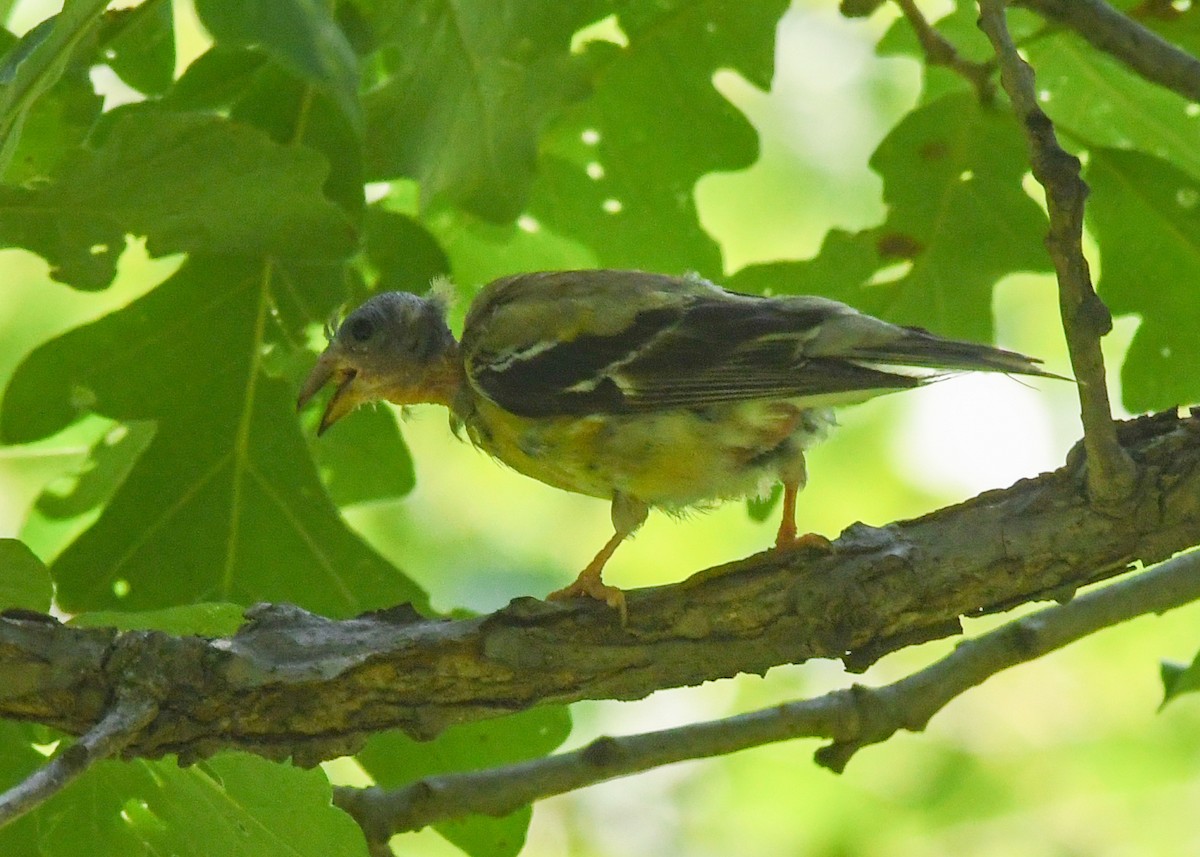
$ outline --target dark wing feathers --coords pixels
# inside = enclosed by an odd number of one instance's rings
[[[817,299],[757,298],[727,293],[718,296],[680,295],[678,301],[638,312],[624,329],[610,335],[580,335],[569,341],[530,349],[527,357],[473,355],[471,379],[483,393],[507,410],[526,417],[652,412],[658,410],[701,407],[764,398],[799,397],[857,400],[877,392],[917,387],[924,379],[913,374],[887,371],[889,366],[949,370],[971,369],[1047,375],[1029,357],[980,345],[943,339],[919,330],[894,326],[858,313],[839,303]]]

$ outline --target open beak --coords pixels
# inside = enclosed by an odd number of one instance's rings
[[[302,386],[297,403],[297,410],[302,408],[324,387],[331,382],[336,383],[336,387],[326,406],[317,430],[319,436],[337,421],[353,410],[365,399],[355,382],[358,372],[341,354],[332,347],[323,352]]]

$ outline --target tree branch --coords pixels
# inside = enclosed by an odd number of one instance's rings
[[[1101,507],[1118,514],[1133,490],[1136,474],[1132,461],[1119,444],[1109,402],[1100,338],[1112,330],[1111,314],[1094,290],[1082,248],[1084,201],[1089,190],[1080,177],[1080,161],[1059,147],[1052,123],[1037,102],[1033,69],[1020,57],[1007,29],[1003,0],[980,0],[981,15],[979,24],[992,43],[998,57],[1002,85],[1009,96],[1027,139],[1033,176],[1045,189],[1050,225],[1046,243],[1055,268],[1059,286],[1060,308],[1072,366],[1078,383],[1085,448],[1087,455],[1089,496]]]
[[[948,40],[930,24],[913,0],[894,0],[913,30],[924,53],[927,64],[945,67],[955,72],[972,84],[980,101],[986,105],[994,98],[994,85],[992,81],[993,64],[976,62],[963,58],[952,43]]]
[[[1120,437],[1142,473],[1128,514],[1114,520],[1088,502],[1078,454],[1069,457],[1067,467],[911,521],[877,529],[855,524],[838,539],[830,556],[771,551],[695,575],[682,583],[630,592],[628,628],[601,603],[546,603],[525,597],[490,615],[456,621],[423,619],[404,607],[337,622],[286,606],[252,607],[246,624],[232,638],[208,639],[68,626],[26,612],[0,616],[0,717],[39,722],[83,735],[105,716],[105,704],[131,681],[153,688],[161,710],[124,750],[125,755],[153,758],[176,752],[184,764],[228,748],[306,764],[356,751],[372,732],[397,727],[418,738],[430,738],[446,727],[545,704],[590,698],[637,699],[663,687],[687,685],[816,657],[840,658],[856,670],[910,643],[959,633],[959,616],[1002,610],[1025,601],[1068,598],[1077,587],[1121,573],[1138,561],[1153,563],[1200,542],[1200,420],[1168,413],[1122,424]]]
[[[1101,0],[1015,0],[1015,5],[1023,6],[1078,33],[1095,48],[1111,55],[1146,80],[1164,87],[1192,101],[1200,101],[1200,60],[1168,42],[1136,21],[1122,14]]]
[[[94,727],[23,781],[0,795],[0,827],[40,805],[80,776],[94,763],[118,754],[130,743],[140,730],[154,718],[159,708],[149,694],[132,692],[123,696]]]
[[[884,741],[899,730],[922,731],[930,719],[950,701],[1000,671],[1040,657],[1105,628],[1145,614],[1158,614],[1200,599],[1200,553],[1192,552],[1167,561],[1151,570],[1007,624],[960,645],[947,657],[893,684],[877,688],[856,686],[817,697],[713,721],[624,737],[602,737],[580,750],[486,770],[431,776],[395,790],[338,787],[333,800],[357,820],[370,841],[385,842],[390,836],[470,814],[503,816],[537,800],[680,761],[714,757],[770,743],[802,737],[835,738],[834,743],[818,750],[817,761],[839,773],[859,748]]]

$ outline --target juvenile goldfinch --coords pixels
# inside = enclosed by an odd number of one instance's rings
[[[518,471],[553,486],[611,501],[614,534],[572,584],[548,597],[591,596],[625,613],[624,592],[602,582],[602,569],[619,544],[643,523],[651,506],[674,511],[705,502],[759,495],[777,481],[783,484],[783,514],[774,545],[781,550],[796,545],[795,499],[806,480],[804,452],[833,422],[830,408],[913,387],[950,372],[972,370],[1055,377],[1024,355],[886,323],[833,300],[817,297],[759,297],[730,292],[696,276],[676,277],[624,270],[586,270],[522,274],[497,280],[483,288],[468,311],[460,343],[446,324],[442,299],[395,292],[375,295],[343,320],[303,386],[297,406],[303,407],[327,382],[336,386],[320,421],[320,433],[364,401],[444,404],[474,444]]]

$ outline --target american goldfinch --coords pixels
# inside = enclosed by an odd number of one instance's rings
[[[763,297],[730,292],[696,276],[677,277],[626,270],[582,270],[522,274],[497,280],[482,288],[469,310],[460,342],[449,331],[443,299],[391,291],[373,296],[342,321],[303,386],[297,403],[302,406],[330,381],[335,388],[319,423],[321,433],[361,403],[383,399],[397,404],[434,403],[449,407],[453,428],[463,428],[472,443],[519,472],[558,488],[610,500],[614,534],[572,584],[551,597],[591,596],[625,612],[624,592],[602,582],[602,569],[617,547],[643,523],[651,506],[674,510],[714,501],[760,495],[777,481],[783,484],[783,511],[774,546],[782,550],[798,543],[794,500],[806,481],[804,451],[832,425],[831,407],[860,402],[879,394],[916,387],[947,372],[974,370],[1055,377],[1024,355],[887,323],[830,299],[803,296]]]

